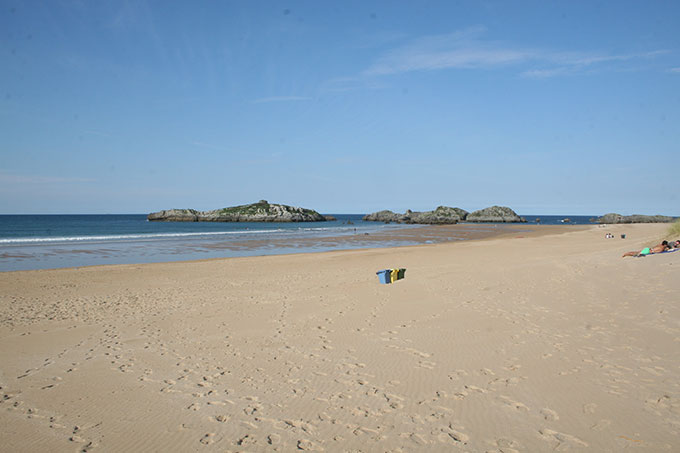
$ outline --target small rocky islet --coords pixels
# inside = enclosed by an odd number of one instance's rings
[[[675,217],[659,215],[639,215],[637,214],[625,216],[617,213],[609,213],[599,217],[596,221],[596,223],[603,224],[619,224],[642,223],[670,223],[676,221]]]
[[[152,213],[147,216],[148,221],[189,222],[315,222],[331,220],[314,210],[280,204],[269,203],[265,199],[255,203],[208,211],[199,211],[192,209],[171,209]]]
[[[395,213],[389,210],[385,210],[366,215],[362,220],[371,221],[390,222],[412,224],[455,224],[462,221],[469,222],[512,223],[517,223],[526,222],[526,220],[518,215],[510,207],[493,206],[470,213],[460,208],[441,206],[432,211],[418,212],[408,210],[403,214]]]

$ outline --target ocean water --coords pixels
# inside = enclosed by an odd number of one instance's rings
[[[397,229],[415,228],[411,225],[386,224],[362,221],[363,214],[333,214],[337,221],[297,223],[148,222],[144,214],[126,215],[0,215],[0,271],[26,270],[84,266],[106,264],[124,264],[190,260],[212,258],[310,252],[365,247],[387,247],[413,244],[408,241],[367,241],[371,236]],[[544,216],[524,215],[530,225],[540,218],[540,224],[561,224],[565,218],[570,218],[570,223],[583,224],[589,223],[592,216]],[[353,240],[358,235],[362,236],[361,244]],[[335,238],[331,242],[322,238]]]

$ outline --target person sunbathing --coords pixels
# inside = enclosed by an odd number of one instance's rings
[[[663,242],[651,248],[647,247],[639,251],[633,251],[624,253],[621,257],[631,256],[635,256],[635,257],[648,255],[649,254],[660,253],[669,249],[668,241],[663,241]]]

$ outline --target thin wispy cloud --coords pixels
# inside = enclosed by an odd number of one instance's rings
[[[611,63],[654,58],[668,52],[664,50],[657,50],[644,53],[615,54],[587,51],[557,51],[546,49],[520,47],[502,42],[483,39],[486,29],[482,27],[476,27],[449,34],[421,37],[388,52],[381,56],[363,72],[363,76],[382,76],[417,71],[429,71],[447,69],[491,69],[510,66],[535,66],[519,72],[524,77],[542,78],[573,73],[586,69]]]
[[[653,58],[670,52],[663,50],[655,50],[655,51],[617,55],[610,55],[594,53],[580,52],[558,52],[552,53],[548,52],[544,52],[539,56],[546,61],[567,66],[588,66],[603,63],[621,61],[626,61],[638,59],[648,59]]]
[[[531,78],[536,78],[536,79],[553,77],[566,74],[570,72],[569,68],[565,67],[558,67],[560,68],[546,69],[538,69],[525,71],[520,74],[522,77]]]
[[[668,70],[668,72],[675,73],[676,73],[680,74],[680,67],[674,67],[676,68],[672,68]]]
[[[475,27],[449,34],[421,37],[401,47],[394,49],[381,57],[363,73],[367,75],[384,75],[415,71],[424,71],[451,68],[470,68],[487,67],[524,61],[532,58],[535,52],[529,50],[508,48],[497,43],[483,43],[480,38],[486,30],[482,27]]]
[[[582,71],[603,68],[606,63],[623,62],[628,61],[650,59],[669,53],[667,50],[657,50],[651,52],[616,55],[609,55],[579,52],[557,52],[553,53],[545,52],[540,55],[536,60],[536,64],[550,67],[538,69],[532,69],[521,72],[521,77],[534,78],[544,78],[577,73]]]
[[[311,97],[293,96],[279,96],[275,97],[269,97],[257,99],[252,101],[254,103],[268,103],[285,102],[289,102],[308,101],[313,99]]]

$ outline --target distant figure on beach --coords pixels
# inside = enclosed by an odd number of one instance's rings
[[[635,251],[627,252],[621,256],[623,257],[630,256],[642,256],[656,253],[660,253],[669,249],[670,248],[667,241],[663,241],[662,243],[655,246],[651,248],[647,247],[639,251]]]

